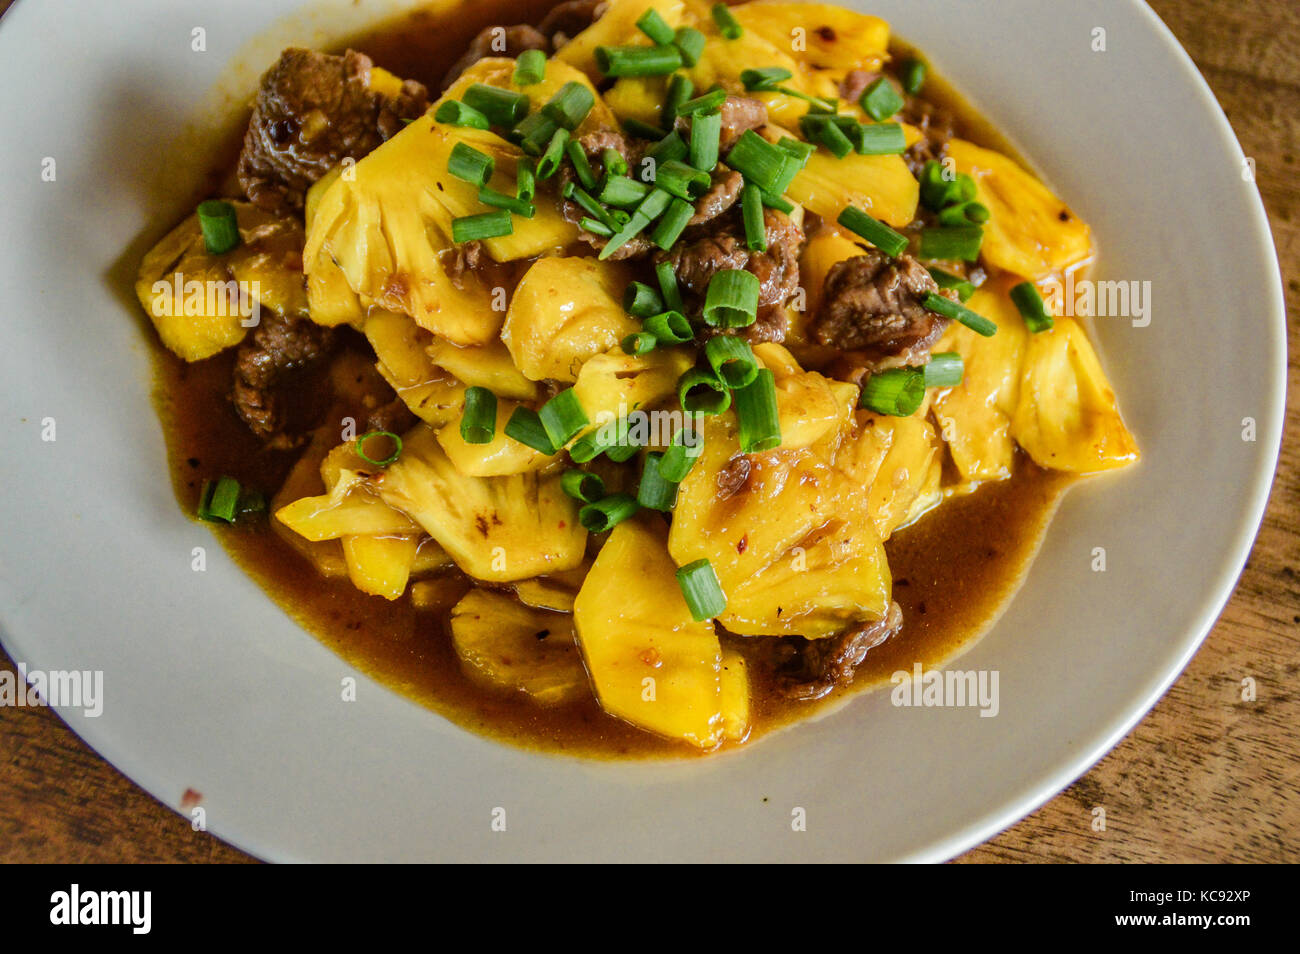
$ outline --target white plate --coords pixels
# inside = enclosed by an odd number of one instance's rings
[[[125,289],[146,242],[179,215],[195,184],[189,168],[163,168],[164,144],[227,95],[242,101],[283,42],[318,44],[376,17],[394,3],[327,2],[263,35],[295,3],[266,0],[179,3],[166,0],[21,0],[0,22],[0,109],[3,335],[0,357],[4,493],[0,503],[0,609],[6,650],[31,668],[104,670],[104,714],[59,713],[97,751],[165,803],[176,807],[187,787],[202,792],[211,831],[264,859],[451,859],[940,860],[966,849],[1026,814],[1084,771],[1131,728],[1187,663],[1232,589],[1260,520],[1276,457],[1284,398],[1284,316],[1278,270],[1263,210],[1227,121],[1189,60],[1156,17],[1137,2],[1077,3],[884,0],[871,4],[995,121],[1094,228],[1104,255],[1097,278],[1151,280],[1155,315],[1146,329],[1116,319],[1097,321],[1096,336],[1126,416],[1146,455],[1139,468],[1089,481],[1069,494],[1023,589],[993,631],[961,660],[963,668],[1000,670],[1001,714],[983,720],[973,710],[892,708],[887,692],[862,696],[822,720],[771,736],[743,753],[681,763],[596,763],[536,755],[482,740],[362,677],[357,703],[340,703],[340,682],[350,668],[287,618],[174,503],[154,408],[144,320]],[[190,571],[194,546],[208,548],[207,573]],[[1108,572],[1090,572],[1092,548],[1106,547]],[[42,158],[55,157],[57,181],[41,181]],[[1108,52],[1092,52],[1093,28],[1106,29]],[[806,809],[807,832],[791,831],[793,808]],[[490,830],[495,807],[506,808],[507,832]],[[41,441],[42,419],[55,418],[57,441]],[[206,53],[191,51],[193,29],[206,30]],[[1256,441],[1241,440],[1246,417],[1256,421]]]

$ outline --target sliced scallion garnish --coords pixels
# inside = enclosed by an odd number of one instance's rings
[[[995,323],[967,308],[943,296],[929,291],[922,300],[923,307],[930,311],[959,322],[984,337],[992,337],[998,329]]]
[[[495,429],[497,413],[497,399],[495,394],[488,389],[480,386],[470,386],[465,391],[465,403],[460,424],[460,435],[467,444],[486,444],[491,442],[495,436]]]
[[[706,292],[702,315],[705,323],[718,328],[736,328],[751,325],[755,321],[760,291],[760,283],[758,277],[752,273],[741,269],[719,269],[711,279]]]
[[[206,252],[211,255],[223,255],[240,245],[241,240],[235,207],[232,203],[222,200],[207,200],[198,205],[197,214]]]
[[[676,572],[677,581],[692,617],[697,622],[703,622],[715,618],[725,610],[727,601],[716,575],[708,559],[700,559],[680,568]]]
[[[909,239],[853,206],[847,206],[836,219],[838,223],[861,237],[892,258],[897,258],[907,247]]]
[[[781,439],[774,375],[770,369],[760,368],[749,384],[732,391],[738,423],[738,437],[741,450],[745,453],[756,453],[772,449],[780,445]]]
[[[1031,281],[1025,281],[1013,287],[1009,294],[1012,301],[1016,306],[1030,332],[1036,334],[1054,328],[1054,318],[1048,311],[1043,300],[1036,287]]]

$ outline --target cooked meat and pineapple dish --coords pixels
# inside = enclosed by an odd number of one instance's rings
[[[920,55],[892,41],[885,21],[831,5],[755,2],[730,7],[691,0],[570,0],[533,25],[486,26],[466,49],[449,49],[415,19],[376,34],[390,52],[408,39],[421,55],[372,60],[360,39],[342,54],[288,48],[263,76],[227,183],[145,256],[136,290],[161,339],[160,399],[180,495],[281,603],[345,655],[474,729],[557,750],[638,752],[637,737],[686,753],[735,745],[879,675],[871,661],[936,663],[972,632],[961,607],[1012,589],[1066,478],[1126,466],[1139,456],[1087,334],[1075,318],[1052,314],[1046,288],[1093,260],[1090,228],[955,104]]]

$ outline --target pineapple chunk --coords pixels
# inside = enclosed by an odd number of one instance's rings
[[[659,123],[668,84],[668,77],[660,76],[642,77],[620,77],[604,94],[604,100],[616,117],[622,122],[633,119],[655,125]]]
[[[648,10],[655,9],[670,26],[677,27],[682,21],[684,5],[680,0],[610,0],[605,12],[587,28],[569,40],[548,63],[548,72],[555,61],[580,70],[594,81],[601,81],[602,75],[596,63],[595,52],[597,47],[646,43],[646,38],[636,25],[636,21]]]
[[[814,69],[879,69],[887,55],[890,30],[887,22],[877,17],[866,15],[831,4],[805,3],[763,3],[740,4],[732,12],[743,28],[756,33],[778,48],[792,49],[797,60]]]
[[[399,599],[404,593],[417,552],[419,538],[418,534],[402,536],[344,536],[342,542],[349,578],[356,588],[370,595],[380,596],[390,601]]]
[[[675,578],[676,569],[665,548],[661,526],[636,516],[617,525],[599,553],[577,597],[574,612],[578,641],[599,702],[608,713],[649,731],[709,750],[721,741],[723,730],[721,695],[721,649],[710,622],[694,622]]]
[[[320,428],[314,433],[310,444],[290,471],[280,489],[270,501],[271,527],[276,534],[300,555],[311,563],[322,577],[336,579],[346,575],[347,569],[340,542],[336,538],[319,542],[311,542],[289,528],[278,517],[278,512],[287,505],[300,498],[317,496],[326,491],[320,472],[322,463],[338,436],[333,428]]]
[[[779,449],[790,450],[810,446],[837,432],[848,422],[858,399],[858,388],[850,383],[827,378],[815,372],[802,371],[788,350],[778,344],[764,343],[752,349],[760,362],[774,373],[781,440]]]
[[[450,618],[453,645],[461,658],[463,669],[470,678],[489,687],[523,693],[539,705],[550,706],[585,698],[590,691],[588,678],[575,641],[572,616],[522,606],[509,595],[475,588],[453,607]]]
[[[433,363],[449,372],[465,385],[484,387],[498,396],[523,401],[534,401],[538,395],[537,385],[520,372],[506,347],[499,339],[480,346],[460,347],[448,341],[436,338],[426,346],[426,352]]]
[[[1054,329],[1028,336],[1018,400],[1011,425],[1011,434],[1036,463],[1043,467],[1085,474],[1123,467],[1137,461],[1140,455],[1136,442],[1122,420],[1113,391],[1082,327],[1072,318],[1057,318]]]
[[[886,540],[898,529],[914,521],[942,501],[941,479],[942,465],[940,442],[934,428],[926,418],[929,406],[923,405],[915,415],[906,418],[875,414],[864,410],[855,412],[855,426],[843,443],[836,458],[836,466],[849,477],[854,485],[867,488],[866,508],[881,539]]]
[[[694,357],[687,348],[657,349],[643,356],[627,355],[617,348],[608,353],[594,356],[583,365],[573,389],[590,421],[587,433],[609,421],[625,417],[635,410],[645,410],[675,397],[678,380],[694,364]]]
[[[506,435],[505,428],[518,403],[506,400],[498,400],[494,437],[486,444],[467,443],[461,435],[459,417],[439,429],[437,437],[449,459],[462,474],[483,477],[501,476],[539,470],[546,467],[555,460],[555,456],[544,454]]]
[[[1015,276],[988,282],[975,293],[966,306],[997,324],[997,334],[986,338],[955,322],[933,348],[932,353],[955,351],[963,357],[964,375],[960,385],[935,394],[933,408],[942,436],[956,466],[965,482],[1009,478],[1014,464],[1015,445],[1010,433],[1011,417],[1017,405],[1022,360],[1027,334],[1023,319],[1008,296],[1009,287],[1019,281]]]
[[[735,460],[740,457],[733,411],[705,420],[703,453],[682,483],[669,537],[669,550],[678,566],[708,558],[729,601],[719,620],[729,631],[744,635],[801,635],[812,638],[834,635],[855,622],[880,618],[889,605],[890,577],[882,545],[865,508],[861,487],[829,464],[827,453],[839,438],[833,434],[816,446],[747,455],[748,477],[733,494],[722,489],[734,485]]]
[[[381,375],[413,413],[431,425],[441,426],[453,420],[458,420],[464,404],[465,385],[450,373],[434,364],[427,350],[434,340],[431,334],[418,326],[407,316],[374,308],[366,319],[364,327],[366,336],[378,359],[377,368]]]
[[[852,153],[839,160],[828,152],[820,149],[810,156],[806,165],[794,178],[786,193],[787,197],[833,223],[846,206],[853,205],[894,228],[902,228],[914,220],[919,199],[919,184],[900,155],[875,156]]]
[[[738,651],[724,646],[722,650],[720,677],[723,733],[727,741],[739,744],[746,740],[750,731],[750,688],[745,657]]]
[[[364,474],[343,470],[338,481],[327,494],[301,498],[276,510],[276,517],[281,523],[307,540],[315,542],[357,535],[419,534],[420,528],[410,518],[387,505],[376,495]]]
[[[447,612],[466,595],[471,586],[469,580],[460,573],[452,573],[414,582],[410,585],[411,602],[414,608],[423,612]]]
[[[632,276],[625,266],[590,258],[553,257],[540,259],[525,273],[512,298],[501,337],[522,374],[533,381],[549,378],[567,382],[576,382],[583,363],[593,356],[614,349],[624,337],[640,330],[640,323],[625,313],[620,299]]]
[[[515,586],[515,593],[519,600],[528,606],[560,612],[572,612],[577,594],[590,570],[590,562],[585,562],[575,569],[529,580],[520,581]]]
[[[1094,250],[1089,227],[1036,178],[1007,156],[955,138],[949,145],[949,153],[958,171],[971,175],[976,183],[977,199],[990,210],[990,218],[985,227],[981,255],[990,264],[1036,282],[1064,272],[1091,260]]]
[[[410,516],[450,554],[462,571],[477,579],[495,582],[510,582],[570,569],[582,563],[587,536],[577,520],[577,503],[561,490],[559,474],[544,476],[532,473],[480,478],[461,473],[440,445],[431,427],[419,425],[403,437],[404,449],[401,458],[387,469],[378,483],[384,502]]]
[[[283,315],[301,317],[307,314],[308,302],[302,286],[302,272],[288,265],[301,253],[304,239],[301,226],[293,219],[277,217],[246,202],[233,201],[242,243],[221,257],[207,253],[197,213],[190,214],[143,257],[134,288],[165,346],[187,362],[199,361],[240,343],[255,324],[254,307],[262,307]]]

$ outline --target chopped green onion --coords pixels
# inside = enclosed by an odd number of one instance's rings
[[[674,198],[650,236],[651,242],[659,248],[665,251],[669,250],[678,239],[695,213],[694,207],[688,202],[680,198]]]
[[[513,222],[510,212],[504,209],[496,211],[455,218],[452,221],[452,239],[454,244],[461,244],[465,242],[509,235],[513,233]]]
[[[786,187],[780,183],[785,171],[786,158],[791,156],[787,151],[769,143],[752,130],[747,130],[739,138],[726,157],[726,163],[733,169],[742,173],[747,181],[774,195],[779,195]]]
[[[711,9],[711,15],[721,34],[727,39],[732,40],[737,39],[742,35],[743,31],[740,25],[736,20],[725,3],[715,3]]]
[[[447,168],[451,175],[477,186],[484,186],[491,180],[494,170],[494,158],[462,142],[456,142],[450,154]]]
[[[722,122],[721,111],[714,110],[710,112],[698,113],[694,115],[691,124],[689,150],[689,163],[697,169],[710,172],[717,164],[719,157],[719,147]]]
[[[568,130],[558,127],[553,134],[549,144],[537,163],[537,179],[542,180],[549,178],[557,172],[562,163],[570,136]]]
[[[661,120],[666,127],[672,128],[679,113],[680,106],[689,100],[692,95],[694,88],[693,82],[686,74],[678,73],[672,76],[668,86],[661,114]]]
[[[651,170],[658,168],[659,162],[681,161],[689,151],[685,141],[678,132],[674,130],[646,150],[646,159],[654,160]],[[655,181],[652,172],[650,181]],[[642,169],[643,173],[651,171]],[[641,178],[646,178],[643,174]]]
[[[762,191],[755,185],[745,185],[741,193],[742,219],[747,248],[752,251],[763,252],[767,247],[762,198]]]
[[[530,200],[535,196],[536,188],[535,164],[528,157],[520,157],[516,166],[516,197],[521,199]]]
[[[703,320],[711,326],[721,328],[745,327],[754,323],[757,313],[760,290],[759,278],[752,273],[741,269],[719,269],[712,277],[708,286],[702,311]]]
[[[382,430],[374,430],[366,433],[356,439],[354,447],[356,453],[364,461],[380,468],[385,468],[395,462],[401,455],[403,446],[401,437],[394,433]],[[368,441],[377,437],[386,438],[393,443],[394,449],[390,455],[381,459],[372,459],[365,451],[365,446]]]
[[[814,126],[816,140],[838,158],[843,158],[854,150],[854,144],[836,122],[821,122]]]
[[[598,46],[595,50],[595,58],[598,69],[605,77],[634,77],[669,74],[683,66],[683,53],[676,45],[656,45],[652,46]]]
[[[486,388],[472,385],[465,390],[465,404],[460,424],[460,435],[467,444],[488,444],[494,439],[497,413],[497,399],[495,394]]]
[[[683,303],[673,267],[670,261],[663,261],[656,264],[655,269],[656,275],[664,303],[668,309],[679,312],[683,311]]]
[[[252,489],[243,488],[240,493],[236,517],[237,519],[245,515],[264,513],[267,509],[267,501],[265,495],[260,491]]]
[[[703,195],[711,185],[711,178],[708,172],[693,167],[677,160],[668,160],[657,164],[655,175],[655,184],[657,188],[685,200],[693,201]]]
[[[603,453],[608,453],[613,461],[618,454],[618,462],[628,459],[637,451],[635,445],[625,454],[629,426],[626,418],[621,418],[614,424],[612,436],[608,425],[603,424],[578,439],[569,447],[569,456],[576,463],[585,463],[596,458]]]
[[[951,261],[956,260],[975,261],[978,257],[983,237],[983,229],[977,226],[959,227],[929,228],[921,230],[919,255],[921,259]]]
[[[836,219],[838,223],[861,237],[892,258],[897,258],[907,247],[909,239],[853,206],[847,206]]]
[[[680,105],[677,111],[678,117],[719,110],[725,101],[727,95],[724,89],[719,87],[684,102]]]
[[[479,201],[495,208],[505,209],[517,215],[527,218],[533,218],[535,214],[535,207],[531,201],[507,195],[485,186],[479,189],[478,196]]]
[[[566,130],[573,130],[584,120],[594,104],[595,94],[586,86],[575,81],[569,81],[543,106],[542,112]]]
[[[967,280],[937,268],[928,268],[929,273],[941,289],[951,289],[956,290],[962,303],[966,302],[975,293],[975,286]]]
[[[652,140],[660,140],[669,134],[668,130],[634,118],[629,118],[623,121],[623,128],[628,134],[638,138]]]
[[[708,559],[700,559],[678,569],[675,574],[679,586],[694,621],[704,622],[720,615],[726,609],[727,599],[722,590],[716,574]]]
[[[643,355],[653,351],[658,344],[658,340],[654,334],[647,331],[629,334],[623,338],[620,344],[621,349],[625,354],[637,356]]]
[[[801,169],[808,159],[815,151],[815,146],[788,136],[784,136],[776,143],[777,147],[796,159],[800,164]]]
[[[541,82],[545,77],[546,55],[542,50],[532,49],[521,52],[517,57],[512,80],[515,85],[520,86],[533,85]]]
[[[599,254],[598,259],[604,260],[642,231],[667,208],[672,199],[671,195],[659,189],[653,189],[640,204],[622,228],[610,239]]]
[[[937,217],[940,225],[946,227],[964,227],[972,225],[982,225],[987,222],[990,216],[989,210],[983,204],[973,201],[952,204],[938,212]]]
[[[903,88],[907,94],[915,96],[920,93],[927,77],[928,69],[924,61],[918,58],[912,57],[903,61],[900,70],[900,76]]]
[[[958,321],[982,336],[987,337],[993,336],[997,330],[996,324],[988,319],[943,296],[929,291],[922,300],[923,307],[942,316]]]
[[[671,445],[665,452],[659,463],[660,474],[667,480],[679,483],[684,480],[696,461],[702,455],[704,444],[702,434],[689,422],[674,437]],[[686,444],[689,436],[690,443]]]
[[[560,128],[556,122],[541,112],[535,112],[512,129],[512,136],[526,153],[533,156],[541,155],[550,143],[556,131]]]
[[[537,414],[549,438],[552,446],[558,448],[562,447],[590,423],[576,392],[572,387],[558,393],[544,404]]]
[[[636,26],[649,37],[652,42],[659,45],[669,44],[673,42],[675,34],[674,30],[652,6],[636,22]]]
[[[614,493],[595,502],[587,504],[579,510],[579,522],[589,533],[602,533],[611,529],[616,525],[636,513],[639,507],[635,498],[625,493]]]
[[[199,518],[208,521],[232,523],[236,519],[241,493],[241,487],[238,481],[228,476],[223,476],[215,481],[205,481],[201,491],[197,514]]]
[[[869,376],[862,389],[859,402],[861,407],[890,416],[909,417],[919,409],[925,397],[925,374],[921,369],[910,367],[900,367],[878,372]]]
[[[524,94],[480,83],[474,83],[462,95],[462,102],[483,114],[493,126],[512,127],[525,118],[529,110],[529,98]]]
[[[708,340],[705,347],[706,359],[719,379],[731,389],[744,388],[753,382],[758,375],[759,368],[751,347],[745,340],[731,335],[716,335]]]
[[[679,27],[676,32],[673,45],[678,49],[683,64],[688,67],[692,67],[696,65],[703,51],[706,41],[705,34],[693,27]]]
[[[711,371],[695,368],[687,371],[678,381],[678,395],[681,406],[686,413],[710,415],[719,414],[730,408],[732,399],[730,389]]]
[[[207,200],[198,205],[197,214],[207,253],[211,255],[223,255],[240,245],[241,241],[235,206],[231,203],[223,200]]]
[[[608,238],[614,235],[614,229],[599,220],[589,217],[583,216],[579,222],[580,228],[597,235]]]
[[[772,208],[782,212],[788,215],[794,210],[794,204],[781,196],[775,196],[763,191],[762,196],[762,202],[765,207]]]
[[[920,200],[923,205],[933,211],[938,212],[951,205],[972,201],[976,195],[976,187],[973,178],[965,173],[957,173],[949,179],[944,168],[938,161],[930,160],[923,166],[920,178]]]
[[[650,186],[625,176],[611,176],[606,176],[605,183],[598,196],[599,200],[606,204],[626,208],[630,208],[635,206],[644,199],[650,190]]]
[[[557,448],[553,444],[537,412],[529,408],[521,406],[514,410],[504,429],[505,434],[516,441],[549,456],[556,454]]]
[[[960,385],[964,376],[964,363],[961,354],[956,352],[944,352],[931,355],[929,360],[923,369],[924,386],[928,388],[935,387],[952,387]]]
[[[602,152],[602,164],[605,175],[610,176],[627,175],[629,170],[627,160],[618,150],[608,146]]]
[[[682,313],[675,311],[665,311],[646,318],[643,323],[645,331],[653,335],[658,343],[668,345],[680,344],[693,340],[694,332],[687,318]]]
[[[577,140],[570,138],[565,146],[565,151],[573,166],[578,179],[585,189],[594,190],[597,186],[599,180],[592,168],[584,149]]]
[[[604,480],[597,474],[591,473],[576,469],[570,469],[561,476],[561,488],[569,496],[584,503],[592,503],[606,497]]]
[[[638,281],[632,281],[625,290],[622,303],[625,311],[637,317],[644,318],[660,313],[664,310],[664,303],[659,293],[649,285]]]
[[[1028,280],[1013,287],[1009,294],[1012,301],[1016,306],[1030,332],[1035,334],[1052,329],[1054,325],[1054,318],[1048,311],[1042,298],[1034,284]]]
[[[437,122],[459,127],[485,130],[491,127],[487,117],[477,110],[458,100],[446,100],[439,106],[434,115]]]
[[[904,153],[906,149],[905,136],[901,125],[894,123],[880,123],[872,124],[856,123],[849,135],[852,140],[855,152],[862,155],[896,155]]]
[[[564,198],[569,199],[577,204],[604,227],[612,235],[618,230],[619,226],[606,209],[602,207],[598,201],[574,182],[570,181],[563,188],[561,193]]]
[[[780,83],[792,78],[792,72],[782,67],[766,67],[754,69],[746,69],[741,72],[740,79],[746,91],[771,91]]]
[[[774,375],[770,368],[757,369],[756,375],[748,385],[732,390],[738,422],[738,433],[740,448],[743,453],[757,453],[777,447],[781,439]]]
[[[642,474],[637,493],[637,503],[644,508],[664,512],[671,512],[676,504],[678,489],[678,484],[664,478],[660,469],[660,463],[664,454],[657,452],[647,453],[643,466]]]
[[[859,105],[874,120],[882,122],[897,114],[906,102],[888,79],[882,76],[866,88],[859,98]]]

